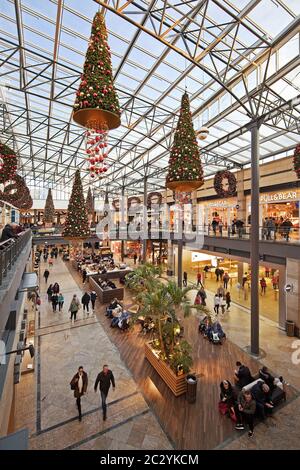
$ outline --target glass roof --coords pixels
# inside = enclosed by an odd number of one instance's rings
[[[109,189],[112,194],[119,194],[123,185],[128,193],[143,191],[143,178],[147,176],[150,189],[162,189],[171,145],[180,107],[181,97],[185,90],[189,92],[195,130],[205,125],[210,129],[207,139],[199,142],[206,177],[210,176],[218,169],[248,166],[251,158],[250,134],[245,125],[256,119],[261,119],[260,136],[260,159],[281,158],[291,153],[299,139],[300,56],[299,52],[300,0],[132,0],[87,1],[66,0],[1,0],[0,17],[1,39],[0,104],[1,108],[0,129],[2,141],[14,146],[20,157],[20,172],[31,187],[53,188],[68,194],[75,170],[81,168],[85,186],[90,184],[85,156],[84,131],[71,120],[72,107],[84,61],[94,13],[100,8],[105,12],[115,80],[122,110],[122,126],[109,133],[109,170],[104,178],[93,182],[96,191]],[[294,99],[292,106],[284,105]],[[280,106],[282,111],[273,111]]]

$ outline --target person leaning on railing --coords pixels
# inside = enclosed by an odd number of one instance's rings
[[[3,229],[1,237],[0,242],[2,242],[6,241],[10,239],[14,239],[18,238],[18,236],[15,232],[15,227],[18,225],[16,224],[6,224],[4,228]]]

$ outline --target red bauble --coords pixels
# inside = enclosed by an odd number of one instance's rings
[[[107,167],[103,167],[103,172],[105,172],[109,169]]]
[[[90,158],[89,161],[91,165],[95,164],[95,158]]]

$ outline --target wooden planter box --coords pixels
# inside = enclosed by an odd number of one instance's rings
[[[163,361],[158,358],[152,349],[151,343],[145,343],[145,356],[153,367],[163,380],[173,393],[176,397],[186,393],[187,388],[186,379],[186,374],[181,375],[177,376],[167,364]]]
[[[97,293],[99,301],[103,304],[105,304],[111,302],[115,297],[119,300],[123,300],[124,296],[124,289],[122,288],[118,288],[106,290],[102,290],[102,289],[99,285],[94,278],[90,277],[89,281],[90,289],[95,291]]]

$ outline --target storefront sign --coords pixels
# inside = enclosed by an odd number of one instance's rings
[[[260,197],[260,203],[264,204],[267,203],[272,203],[288,201],[293,200],[297,200],[297,191],[288,191],[286,192],[280,192],[274,193],[268,194],[270,193],[262,194]]]
[[[215,201],[209,202],[205,204],[207,207],[220,208],[232,208],[236,207],[236,204],[231,201],[222,200],[219,200]]]

